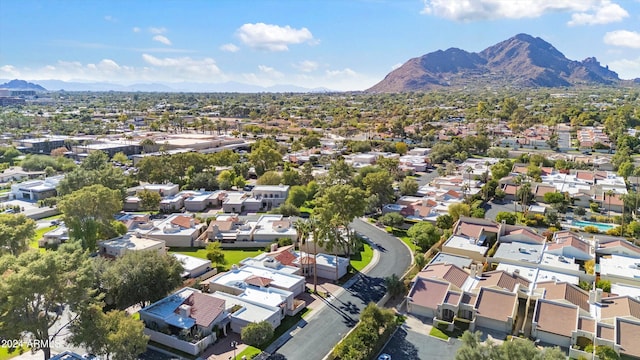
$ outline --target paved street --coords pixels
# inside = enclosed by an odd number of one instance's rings
[[[369,239],[377,245],[382,253],[378,263],[365,274],[360,274],[353,285],[335,297],[332,296],[326,306],[308,318],[306,326],[300,329],[277,351],[278,359],[292,359],[319,360],[329,353],[335,344],[357,323],[362,309],[371,301],[376,302],[384,296],[385,292],[383,278],[394,273],[401,275],[407,270],[411,262],[411,255],[409,249],[399,240],[383,231],[363,222],[357,218],[352,224],[352,228]]]

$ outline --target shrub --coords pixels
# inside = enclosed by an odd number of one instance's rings
[[[576,207],[574,210],[574,214],[580,216],[582,216],[586,214],[586,210],[584,208],[580,207]]]
[[[241,337],[242,341],[249,345],[257,347],[263,345],[272,337],[274,332],[273,328],[270,323],[266,321],[262,321],[257,323],[251,323],[244,327],[241,332]]]
[[[596,234],[599,233],[599,229],[596,227],[592,225],[588,225],[583,228],[583,232],[584,231],[588,233],[592,233]]]

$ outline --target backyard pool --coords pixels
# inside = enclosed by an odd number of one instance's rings
[[[571,225],[578,227],[582,229],[587,226],[593,226],[597,228],[601,232],[605,232],[618,226],[616,224],[602,223],[586,221],[574,220],[572,220]]]

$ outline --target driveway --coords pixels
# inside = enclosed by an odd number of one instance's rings
[[[304,327],[296,329],[290,333],[291,337],[278,349],[274,358],[295,360],[299,359],[310,360],[322,360],[358,321],[361,310],[370,302],[377,302],[383,297],[386,291],[384,284],[384,278],[393,274],[403,275],[411,264],[411,254],[409,250],[400,240],[377,228],[357,218],[351,225],[354,230],[367,237],[378,245],[382,250],[377,264],[369,269],[366,274],[359,274],[349,282],[350,286],[330,297],[326,302],[325,306],[309,316]]]
[[[437,359],[454,359],[457,351],[461,344],[460,340],[452,338],[446,341],[428,335],[428,332],[421,331],[410,326],[404,325],[398,329],[391,339],[381,352],[391,355],[391,359],[414,360]]]

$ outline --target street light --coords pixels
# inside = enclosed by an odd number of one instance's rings
[[[233,349],[233,360],[236,360],[236,350],[238,343],[239,342],[233,341],[232,340],[231,344],[230,344]]]

